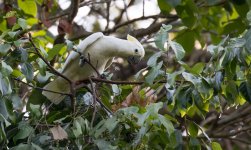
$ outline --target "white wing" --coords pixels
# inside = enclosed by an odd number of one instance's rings
[[[95,33],[87,37],[87,38],[80,42],[78,46],[77,45],[77,50],[82,53],[84,53],[84,52],[88,47],[89,46],[96,42],[96,41],[104,36],[102,32],[98,32],[96,33]],[[79,56],[80,55],[76,52],[72,51],[67,58],[64,64],[62,71],[62,73],[66,70],[67,70],[68,67],[71,66],[72,62],[78,58]],[[78,59],[77,61],[79,61]]]

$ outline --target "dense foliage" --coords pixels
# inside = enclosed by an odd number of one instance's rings
[[[224,149],[250,149],[251,127],[250,113],[251,91],[251,31],[249,27],[251,23],[251,3],[247,0],[158,0],[156,4],[161,13],[147,16],[143,13],[148,9],[145,5],[149,0],[134,1],[136,0],[123,1],[124,8],[116,7],[119,12],[117,17],[108,17],[112,12],[109,8],[116,6],[118,0],[72,1],[70,7],[62,11],[57,1],[45,0],[5,0],[0,4],[2,8],[0,18],[0,53],[1,57],[0,74],[0,149],[55,149],[59,148],[80,149],[209,149],[217,150]],[[53,69],[60,69],[68,54],[79,41],[92,33],[100,31],[107,35],[113,34],[123,39],[128,32],[142,41],[147,54],[144,60],[137,66],[124,67],[127,63],[112,65],[108,71],[104,73],[105,79],[100,77],[92,77],[78,85],[74,99],[68,98],[58,105],[54,105],[42,95],[43,86],[59,75]],[[91,30],[87,30],[72,21],[81,7],[89,7],[90,11],[87,15],[95,18]],[[140,4],[142,8],[142,17],[131,19],[127,15],[129,8]],[[139,28],[137,22],[149,19],[153,22],[146,28]],[[126,78],[118,74],[117,68],[123,73],[123,69],[134,68]],[[54,36],[47,28],[57,25],[58,35]],[[101,18],[106,19],[106,26],[102,29]]]

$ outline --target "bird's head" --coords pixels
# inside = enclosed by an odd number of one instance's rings
[[[128,58],[128,62],[132,64],[136,64],[144,57],[145,53],[145,51],[143,47],[139,41],[135,38],[128,34],[127,36],[127,40],[131,42],[132,43],[132,47],[131,45],[130,48],[132,53]]]

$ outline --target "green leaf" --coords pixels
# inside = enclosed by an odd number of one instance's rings
[[[188,126],[188,129],[190,136],[195,137],[198,135],[198,128],[196,124],[192,122],[190,122]]]
[[[172,9],[172,8],[166,0],[158,0],[158,5],[160,9],[163,14],[169,14],[169,13]]]
[[[176,37],[175,36],[176,42],[177,42],[182,45],[186,52],[187,53],[191,53],[194,49],[196,37],[196,32],[192,30],[186,29],[182,30],[184,31],[179,31]]]
[[[18,77],[22,76],[22,74],[19,70],[15,69],[14,69],[11,75],[15,76],[13,77]]]
[[[117,150],[118,148],[118,146],[112,146],[110,142],[109,144],[109,142],[102,139],[97,139],[99,140],[94,140],[94,143],[97,145],[98,149],[103,150]]]
[[[181,3],[181,0],[164,0],[171,5],[173,7],[175,7]]]
[[[133,106],[124,108],[118,110],[118,112],[122,112],[123,114],[127,116],[138,112],[139,110],[139,108],[135,106]]]
[[[183,141],[182,136],[182,134],[180,130],[176,130],[171,134],[170,139],[170,144],[169,142],[170,146],[174,149],[178,149],[177,148],[182,145]],[[180,149],[182,149],[181,147]]]
[[[197,84],[201,82],[200,81],[198,78],[191,74],[186,72],[183,72],[182,75],[184,78],[186,80],[190,82],[192,82],[195,86],[199,85]]]
[[[36,17],[37,13],[37,6],[34,0],[18,0],[17,3],[18,1],[18,5],[26,14],[33,15],[31,16]]]
[[[78,120],[75,119],[73,122],[73,124],[72,131],[75,137],[78,138],[82,133],[82,131],[80,123],[79,124]]]
[[[159,102],[157,103],[153,103],[149,105],[146,106],[147,113],[148,112],[151,114],[158,114],[158,112],[163,106],[163,102]]]
[[[239,90],[242,95],[246,100],[247,101],[250,103],[251,103],[251,85],[247,82],[242,82],[239,88]]]
[[[224,50],[225,49],[221,46],[210,45],[207,47],[207,51],[214,57],[212,58],[216,58],[220,55],[218,54]]]
[[[22,110],[23,106],[23,103],[21,98],[16,94],[12,94],[10,98],[10,99],[12,102],[13,108],[16,110]]]
[[[31,132],[32,134],[34,130],[30,125],[26,124],[28,123],[20,122],[18,126],[19,130],[15,136],[14,135],[13,139],[15,143],[18,139],[24,139],[31,135]]]
[[[50,61],[57,55],[58,55],[61,50],[64,49],[66,50],[65,44],[57,44],[55,45],[54,46],[54,47],[48,51],[48,56],[47,60]]]
[[[168,33],[166,32],[160,32],[156,35],[155,40],[155,45],[160,49],[164,51],[165,51],[164,45],[166,42],[168,38]]]
[[[174,131],[174,127],[171,121],[166,118],[165,116],[158,114],[158,118],[161,123],[166,129],[166,130],[170,136]]]
[[[3,123],[4,122],[6,127],[10,126],[11,124],[6,118],[8,117],[5,117],[1,114],[0,115],[0,123]],[[0,108],[1,108],[1,107],[0,106]],[[0,111],[1,112],[1,109]]]
[[[166,77],[167,81],[167,82],[165,86],[167,88],[171,87],[171,86],[175,85],[175,81],[176,77],[182,73],[183,72],[185,71],[182,69],[180,71],[176,71],[172,73],[167,73]]]
[[[19,49],[21,52],[21,60],[22,62],[26,62],[28,59],[28,54],[26,50],[20,47]]]
[[[25,76],[27,80],[28,81],[32,81],[33,79],[33,75],[34,77],[33,72],[34,74],[33,69],[33,67],[30,63],[26,62],[22,64],[21,67],[21,71]]]
[[[181,4],[183,5],[178,5],[175,9],[178,15],[181,19],[185,26],[186,26],[191,29],[193,29],[195,26],[198,19],[196,16],[197,11],[196,7],[197,9],[195,2],[191,0],[185,0],[187,1],[183,1],[185,2]]]
[[[11,93],[12,91],[10,83],[8,78],[3,76],[1,72],[0,75],[0,90],[2,94],[2,95],[6,95]]]
[[[5,101],[2,97],[0,100],[0,114],[1,116],[0,117],[4,117],[2,118],[5,118],[3,119],[8,118],[8,113],[7,108],[5,102]],[[0,118],[0,122],[1,121],[3,120]]]
[[[32,145],[28,144],[24,144],[22,143],[16,146],[11,148],[11,150],[31,150],[32,149]]]
[[[201,73],[202,73],[203,70],[205,66],[205,63],[201,62],[198,62],[200,63],[196,63],[191,69],[191,72],[198,75]]]
[[[107,128],[109,132],[112,132],[118,124],[119,122],[116,117],[112,117],[108,119],[107,119],[105,123],[105,127]]]
[[[9,50],[11,49],[11,45],[9,44],[1,44],[0,47],[0,54],[2,55],[6,55]]]
[[[160,30],[155,37],[155,45],[160,49],[164,51],[165,51],[165,50],[164,46],[167,41],[169,37],[168,35],[168,31],[171,30],[172,26],[170,25],[168,25],[162,24],[162,26]]]
[[[16,35],[18,31],[14,32],[8,32],[8,35],[12,38],[14,38]]]
[[[34,148],[36,150],[43,150],[41,147],[33,143],[31,143],[33,149]]]
[[[213,142],[211,143],[212,149],[213,150],[222,150],[221,145],[217,142]]]
[[[162,61],[160,62],[159,62],[157,66],[151,69],[148,74],[145,78],[147,83],[151,85],[151,83],[152,85],[154,80],[161,72],[160,68],[161,68],[163,64],[163,61]]]
[[[15,11],[8,11],[4,17],[2,18],[8,18],[16,16],[17,12]]]
[[[199,140],[195,138],[191,137],[189,143],[189,149],[196,150],[200,150],[201,148],[201,146]]]
[[[1,34],[0,39],[2,39],[5,35],[3,33],[8,34],[6,33],[7,27],[7,22],[4,18],[4,20],[0,21],[0,31],[3,32],[2,35]]]
[[[223,76],[222,72],[219,71],[215,73],[214,81],[215,79],[214,83],[216,84],[214,84],[216,89],[219,91],[221,88],[221,84],[223,80]]]
[[[13,71],[14,70],[10,67],[12,66],[10,66],[3,61],[2,62],[2,66],[1,71],[3,76],[9,76]]]
[[[31,112],[33,117],[33,118],[37,118],[41,117],[42,114],[41,111],[40,107],[42,106],[38,105],[34,105],[31,103],[29,103]]]
[[[239,95],[237,89],[237,85],[233,82],[235,81],[232,81],[228,82],[228,83],[226,87],[226,91],[224,92],[226,92],[227,100],[228,102],[233,103],[234,103],[238,96]]]
[[[45,62],[40,58],[38,59],[39,71],[42,76],[46,76],[46,70],[47,66]]]
[[[236,48],[240,48],[244,46],[246,44],[246,40],[243,38],[231,38],[229,42],[228,47]]]
[[[158,58],[161,56],[162,52],[158,52],[156,53],[149,58],[147,62],[147,65],[151,67],[152,67],[156,66]]]
[[[247,19],[249,22],[250,24],[251,22],[251,9],[247,14]]]
[[[27,23],[25,19],[19,18],[18,21],[19,26],[24,30],[27,29]]]
[[[178,43],[173,41],[169,41],[169,43],[174,52],[177,59],[177,60],[181,60],[185,55],[185,52],[182,46]]]

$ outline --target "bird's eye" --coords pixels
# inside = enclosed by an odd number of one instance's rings
[[[138,53],[138,49],[135,49],[135,53]]]

